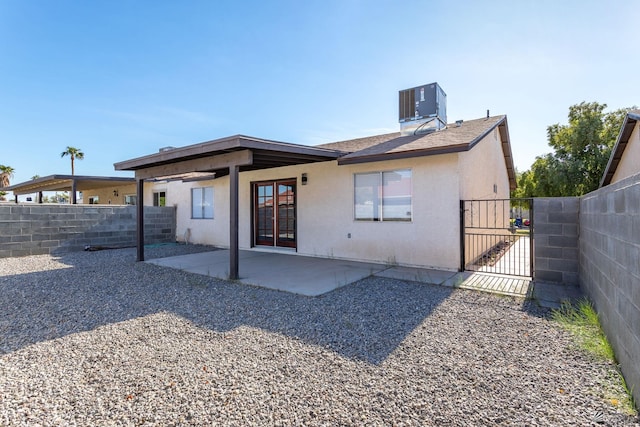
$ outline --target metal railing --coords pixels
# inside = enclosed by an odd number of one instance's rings
[[[495,199],[491,200],[461,200],[460,205],[461,245],[461,270],[474,271],[517,276],[533,277],[533,206],[532,199]]]

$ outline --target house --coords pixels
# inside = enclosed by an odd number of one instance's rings
[[[446,125],[446,98],[437,83],[400,91],[400,132],[314,146],[277,142],[239,135],[160,152],[114,164],[116,170],[134,171],[138,184],[138,197],[148,205],[151,195],[145,195],[144,181],[156,180],[153,191],[164,192],[167,205],[175,205],[177,210],[177,237],[192,242],[230,248],[230,278],[237,278],[238,249],[280,250],[311,256],[454,270],[460,267],[460,199],[508,199],[511,189],[515,188],[515,177],[506,116],[490,116]],[[143,245],[138,242],[138,260],[144,259]]]
[[[603,177],[600,184],[601,187],[614,183],[633,175],[640,173],[640,110],[631,110],[626,115],[619,135],[609,160]]]
[[[70,192],[70,204],[77,204],[76,193],[83,192],[82,204],[135,204],[136,190],[135,179],[124,177],[85,176],[75,175],[65,175],[55,174],[15,184],[5,188],[4,190],[12,191],[15,197],[16,203],[19,195],[36,195],[32,202],[42,203],[42,192],[46,191],[65,192]]]

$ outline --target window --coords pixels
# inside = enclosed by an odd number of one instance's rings
[[[99,196],[92,196],[94,197],[89,197],[89,204],[99,204]]]
[[[354,206],[355,204],[354,216],[356,221],[412,221],[412,172],[409,168],[405,170],[355,174],[354,179],[355,195]]]
[[[136,195],[125,195],[125,205],[136,205],[136,201],[137,197]]]
[[[153,206],[166,206],[166,192],[162,191],[160,192],[154,192],[153,195]]]
[[[197,219],[213,219],[213,187],[203,187],[201,188],[194,188],[191,190],[192,200],[192,218]]]

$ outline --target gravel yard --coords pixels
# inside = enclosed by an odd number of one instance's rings
[[[573,346],[570,336],[547,318],[547,311],[530,302],[468,291],[381,278],[368,278],[319,297],[312,298],[233,283],[135,261],[135,248],[66,254],[60,257],[40,256],[0,259],[0,425],[31,425],[413,425],[417,426],[522,425],[621,425],[640,426],[638,419],[624,414],[609,401],[616,373],[612,366],[592,360]],[[209,249],[197,246],[168,246],[146,249],[147,259]]]

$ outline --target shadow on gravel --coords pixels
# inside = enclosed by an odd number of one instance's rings
[[[229,282],[144,263],[136,263],[134,248],[107,251],[70,253],[56,259],[70,268],[11,275],[6,273],[0,275],[0,354],[11,352],[32,344],[94,329],[101,326],[166,311],[182,316],[197,325],[218,332],[226,332],[244,325],[282,334],[330,349],[346,357],[377,364],[385,360],[398,346],[453,290],[449,288],[381,278],[368,278],[319,297],[307,297]],[[148,258],[167,256],[160,250],[147,252]]]

